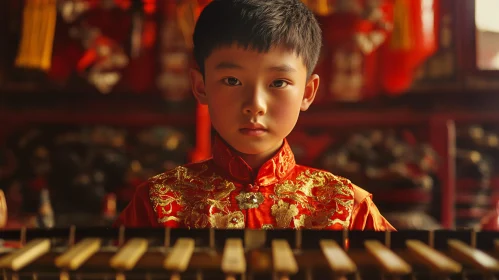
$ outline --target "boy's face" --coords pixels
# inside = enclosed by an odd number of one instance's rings
[[[260,53],[256,51],[235,46],[217,48],[205,61],[205,78],[197,71],[193,71],[191,75],[194,93],[200,103],[208,105],[212,123],[215,129],[228,144],[241,153],[253,155],[270,155],[280,148],[283,140],[293,129],[297,121],[300,111],[307,110],[313,101],[319,84],[319,79],[318,75],[312,75],[307,81],[307,70],[302,59],[294,53],[283,48],[275,48],[266,53]]]

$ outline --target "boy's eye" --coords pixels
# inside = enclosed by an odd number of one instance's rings
[[[271,83],[271,87],[280,88],[287,86],[289,84],[285,81],[283,80],[276,80]]]
[[[237,78],[231,77],[227,77],[229,78],[225,78],[224,77],[223,82],[226,84],[230,86],[236,86],[241,85],[241,83]]]

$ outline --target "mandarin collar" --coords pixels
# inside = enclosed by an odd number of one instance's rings
[[[214,163],[232,177],[238,181],[245,183],[255,184],[261,186],[266,186],[277,183],[288,175],[290,171],[292,171],[296,164],[294,155],[286,139],[284,139],[283,144],[273,157],[264,163],[260,168],[255,178],[254,171],[241,157],[237,155],[233,148],[228,145],[220,136],[216,135],[214,140],[213,153],[213,157]]]

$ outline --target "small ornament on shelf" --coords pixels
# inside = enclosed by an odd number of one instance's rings
[[[121,70],[129,64],[129,59],[122,47],[117,42],[101,33],[100,29],[83,24],[75,31],[74,36],[80,39],[82,44],[86,50],[84,54],[77,63],[77,72],[83,76],[103,94],[108,94],[119,81],[121,78]]]
[[[186,160],[187,151],[190,144],[186,141],[187,135],[176,129],[168,127],[154,127],[142,130],[137,134],[137,138],[136,159],[140,161],[140,166],[139,170],[145,175],[144,179],[177,166]]]
[[[40,193],[40,203],[37,215],[36,215],[34,223],[35,227],[42,228],[53,228],[55,225],[55,218],[53,209],[51,203],[49,190],[47,189],[43,189]]]
[[[112,224],[116,218],[117,216],[117,204],[116,195],[113,193],[109,193],[104,197],[102,213],[102,217],[104,222],[108,225]]]
[[[132,17],[132,28],[130,36],[130,57],[133,59],[139,57],[141,52],[142,47],[141,42],[142,44],[142,36],[144,29],[144,5],[143,1],[139,0],[134,0],[136,1],[132,1],[131,9]]]
[[[89,1],[81,0],[62,0],[58,1],[58,6],[59,14],[60,12],[62,18],[65,22],[70,23],[75,21],[80,18],[80,16],[90,9],[91,9],[92,5]]]

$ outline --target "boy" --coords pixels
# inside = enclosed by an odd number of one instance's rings
[[[191,72],[192,89],[198,101],[208,106],[213,126],[217,133],[213,149],[213,157],[208,160],[179,167],[154,177],[138,188],[135,196],[116,222],[116,226],[158,226],[200,228],[244,228],[265,229],[288,228],[372,230],[395,230],[380,213],[370,198],[370,194],[354,185],[348,180],[324,171],[297,165],[286,138],[295,125],[300,111],[305,111],[312,104],[319,85],[319,77],[312,72],[318,59],[321,46],[321,31],[311,11],[299,0],[214,0],[204,8],[197,22],[193,36],[194,53],[199,69]]]

